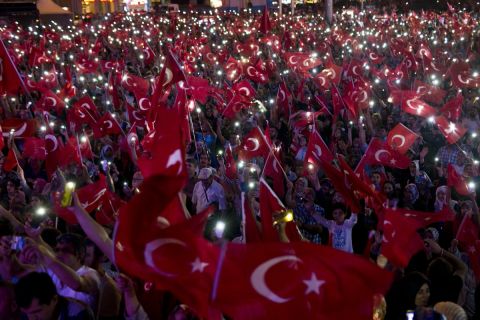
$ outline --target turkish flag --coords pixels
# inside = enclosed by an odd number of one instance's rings
[[[84,135],[79,138],[74,137],[70,137],[69,140],[70,144],[75,147],[76,150],[79,155],[81,155],[81,158],[86,159],[94,159],[93,154],[88,136]]]
[[[251,99],[255,97],[256,93],[255,89],[252,86],[248,80],[243,80],[233,85],[232,88],[233,92],[247,99]]]
[[[418,137],[418,135],[414,132],[401,123],[398,123],[394,128],[389,131],[387,138],[387,144],[393,149],[397,151],[402,154],[405,154],[409,149],[415,142]]]
[[[441,104],[447,93],[445,90],[438,88],[440,87],[430,85],[430,84],[425,83],[418,80],[415,80],[414,84],[414,88],[415,92],[421,96],[425,101],[437,104]]]
[[[241,195],[242,207],[242,211],[243,237],[246,243],[262,242],[262,237],[260,231],[257,226],[256,217],[252,211],[249,202],[248,204],[248,199],[243,191]]]
[[[43,139],[38,138],[34,137],[28,137],[24,139],[24,143],[23,156],[37,160],[45,160],[46,158],[45,140]]]
[[[480,262],[478,252],[480,246],[478,238],[479,234],[479,228],[477,224],[473,221],[473,216],[465,215],[461,223],[457,233],[456,238],[464,252],[468,254],[470,261],[470,265],[475,275],[477,282],[477,284],[480,279]]]
[[[286,209],[281,201],[265,180],[262,177],[259,182],[260,212],[262,228],[263,241],[279,241],[278,235],[276,231],[273,226],[273,218],[274,214],[278,213]]]
[[[65,83],[63,88],[59,95],[62,99],[75,97],[76,93],[76,88],[73,84],[72,76],[71,75],[71,71],[69,67],[65,67],[65,74],[64,79]]]
[[[269,18],[269,14],[267,6],[265,6],[263,12],[262,16],[260,19],[260,26],[259,31],[263,33],[263,34],[267,34],[272,28],[272,26]]]
[[[423,248],[423,240],[417,232],[418,229],[422,228],[422,223],[417,220],[399,213],[392,209],[384,208],[385,212],[383,224],[383,235],[381,249],[381,254],[385,256],[390,263],[398,267],[403,267],[407,266],[411,257]]]
[[[440,110],[440,113],[445,116],[448,120],[453,121],[455,122],[459,120],[462,112],[463,96],[461,93],[458,93],[457,96],[451,99],[447,102],[445,104]]]
[[[15,138],[22,138],[34,136],[36,134],[37,124],[36,120],[25,120],[17,118],[9,118],[2,121],[1,124],[3,137],[9,137],[12,131]]]
[[[98,121],[94,127],[93,126],[93,130],[95,138],[100,138],[106,135],[115,134],[113,135],[120,134],[123,132],[123,131],[117,121],[112,115],[111,113],[107,111]]]
[[[207,316],[209,295],[213,281],[213,277],[218,261],[219,248],[210,243],[201,236],[201,230],[208,215],[204,214],[198,215],[187,221],[168,227],[169,223],[164,217],[170,202],[178,198],[178,192],[184,187],[184,179],[176,176],[157,176],[148,177],[140,187],[140,192],[120,209],[114,241],[115,255],[115,261],[121,270],[128,274],[137,276],[146,281],[153,281],[159,287],[169,290],[184,303],[195,309],[200,316]]]
[[[50,178],[59,166],[60,167],[62,163],[62,153],[64,152],[63,147],[64,149],[63,141],[53,134],[50,133],[45,135],[44,139],[45,143],[46,155],[46,165],[45,163],[47,173]]]
[[[100,224],[109,226],[114,225],[117,219],[119,211],[122,206],[127,203],[121,199],[118,195],[107,190],[102,204],[95,213],[95,220]]]
[[[100,114],[95,104],[90,96],[86,95],[75,102],[73,106],[75,110],[75,114],[78,121],[85,123],[85,122],[90,125],[95,124],[98,119],[100,118]]]
[[[381,193],[376,192],[369,186],[367,182],[361,179],[352,169],[347,163],[344,159],[343,156],[339,156],[338,159],[339,167],[343,172],[347,181],[350,183],[350,186],[353,190],[358,192],[365,196],[369,196],[375,201],[377,205],[382,205],[386,199]],[[360,195],[356,195],[356,199],[360,199]]]
[[[367,54],[371,62],[375,64],[381,64],[383,62],[384,58],[384,57],[375,52],[371,51]]]
[[[186,170],[183,140],[181,130],[181,119],[176,109],[157,109],[153,110],[157,113],[156,120],[156,124],[154,134],[151,138],[151,146],[148,152],[141,155],[138,159],[138,165],[144,178],[156,175],[178,176],[186,179]]]
[[[369,146],[365,155],[367,163],[374,164],[380,164],[386,166],[395,168],[404,169],[408,167],[411,162],[410,158],[401,154],[397,151],[391,148],[387,143],[383,142],[377,138],[373,138],[370,142]]]
[[[357,213],[361,210],[358,200],[355,196],[351,186],[347,182],[348,180],[343,171],[344,170],[340,171],[329,162],[325,161],[321,161],[321,167],[327,177],[329,178],[333,185],[335,190],[340,193],[343,197],[346,203],[351,209],[352,212]]]
[[[308,164],[312,164],[317,168],[320,166],[322,161],[327,162],[331,162],[334,158],[331,152],[322,138],[319,133],[315,130],[313,130],[310,135],[304,160],[304,169],[308,169]]]
[[[89,74],[96,73],[99,65],[96,61],[89,59],[89,57],[84,55],[79,55],[81,56],[77,56],[77,58],[75,62],[75,65],[77,69],[80,74]]]
[[[41,96],[39,100],[35,103],[35,107],[41,110],[42,111],[50,111],[54,110],[58,113],[60,113],[64,110],[66,106],[64,101],[57,95],[50,90],[48,89],[44,89],[40,88],[41,94]]]
[[[276,99],[276,102],[279,109],[280,113],[283,113],[286,117],[290,117],[291,111],[291,105],[289,101],[289,98],[291,95],[285,83],[285,81],[282,81],[279,86]]]
[[[277,195],[283,198],[285,194],[285,190],[284,179],[285,175],[283,172],[282,166],[278,159],[275,155],[273,149],[267,158],[264,168],[263,175],[272,179],[273,181],[273,189]]]
[[[264,84],[268,82],[269,80],[268,74],[267,74],[266,70],[263,70],[258,67],[251,64],[245,64],[243,69],[244,71],[243,73],[245,74],[247,78],[256,83]]]
[[[480,77],[476,76],[476,77],[471,73],[470,66],[465,62],[460,62],[460,61],[451,65],[449,71],[450,77],[453,84],[458,88],[478,88],[480,85]]]
[[[220,309],[230,317],[237,320],[276,319],[345,319],[366,320],[372,318],[373,296],[379,293],[384,294],[388,289],[392,280],[392,274],[361,257],[327,247],[305,242],[293,243],[263,243],[241,244],[227,243],[225,250],[225,261],[219,275],[218,287],[212,294],[213,305]]]
[[[435,122],[437,126],[440,131],[444,136],[449,144],[453,144],[455,143],[464,136],[467,131],[468,130],[461,125],[462,124],[457,124],[448,120],[447,118],[442,115],[440,116],[435,117]]]
[[[37,82],[37,86],[38,86],[45,89],[53,89],[58,86],[58,84],[57,73],[54,64],[53,67],[50,71],[44,71],[40,78],[41,79]]]
[[[120,83],[123,88],[131,92],[137,97],[146,97],[148,93],[149,89],[149,81],[143,78],[125,72],[121,77],[121,79]]]
[[[269,145],[262,131],[258,127],[254,127],[248,134],[244,136],[241,144],[237,148],[238,153],[240,159],[247,161],[252,158],[260,156],[266,158],[270,152],[271,147]]]
[[[128,118],[129,121],[132,126],[136,125],[137,126],[144,127],[146,118],[144,112],[140,110],[136,110],[133,106],[126,102],[126,106]]]
[[[191,76],[187,78],[188,84],[188,88],[183,89],[186,90],[191,96],[191,97],[200,102],[203,104],[206,104],[207,99],[210,92],[211,88],[207,79],[196,77]]]
[[[275,214],[286,210],[287,209],[262,176],[259,183],[260,185],[259,190],[260,196],[260,212],[262,227],[262,237],[263,241],[279,241],[278,234],[273,227],[273,218]],[[289,222],[286,222],[285,231],[290,242],[298,241],[302,241],[301,235],[294,221]]]
[[[227,79],[233,82],[235,82],[241,77],[242,73],[242,69],[240,63],[236,60],[230,56],[225,65],[225,70],[227,77]]]
[[[228,178],[233,180],[237,178],[237,168],[235,160],[233,156],[232,149],[230,145],[228,145],[228,146],[225,150],[225,174]]]
[[[395,101],[400,101],[402,110],[410,114],[426,118],[432,116],[436,114],[436,110],[431,106],[422,100],[420,95],[413,91],[393,91],[391,95]]]
[[[464,177],[457,172],[455,168],[452,164],[448,164],[447,179],[447,185],[450,187],[454,187],[457,193],[464,196],[470,195],[474,190],[470,190],[469,186],[468,188],[468,183],[466,182]]]
[[[18,165],[18,161],[13,149],[9,149],[9,151],[6,157],[5,161],[3,165],[3,170],[7,172],[9,172],[16,168]]]

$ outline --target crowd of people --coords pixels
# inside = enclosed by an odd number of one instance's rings
[[[152,252],[167,242],[158,243],[147,255],[148,244],[139,252],[146,273],[132,274],[123,255],[126,229],[134,225],[115,227],[122,216],[138,225],[129,239],[142,238],[148,229],[146,211],[155,210],[156,200],[152,190],[151,204],[134,199],[149,192],[141,188],[160,176],[183,176],[180,193],[155,223],[167,228],[210,213],[202,230],[204,238],[219,249],[227,243],[306,242],[359,256],[395,275],[387,291],[370,298],[372,319],[480,319],[480,258],[478,197],[480,148],[478,13],[450,6],[448,11],[399,13],[385,9],[338,11],[331,26],[319,16],[301,12],[280,17],[274,12],[181,12],[162,15],[139,12],[109,14],[63,27],[55,23],[24,26],[12,22],[1,26],[0,115],[3,138],[0,177],[0,319],[194,319],[208,317],[173,289],[172,274],[154,267],[162,258],[152,258]],[[157,185],[157,199],[174,190],[177,183]],[[317,292],[322,284],[313,275],[307,293]],[[209,263],[196,259],[191,270],[202,272]],[[266,288],[251,284],[259,295],[255,301],[264,299]],[[166,279],[164,284],[150,281],[152,272]],[[266,298],[287,303],[272,292]],[[219,307],[226,319],[236,317]],[[170,242],[180,246],[186,243],[170,238]],[[166,258],[175,261],[175,250]],[[290,293],[277,285],[278,292]]]

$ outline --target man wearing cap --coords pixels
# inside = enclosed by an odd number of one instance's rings
[[[192,198],[192,202],[196,209],[196,213],[198,214],[212,204],[216,203],[217,207],[221,211],[225,211],[226,209],[225,193],[223,187],[219,183],[214,180],[213,171],[211,168],[202,168],[198,175],[198,181],[195,185],[193,192]]]

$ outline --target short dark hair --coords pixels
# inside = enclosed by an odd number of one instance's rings
[[[47,273],[37,272],[33,272],[28,274],[21,278],[15,286],[15,293],[17,305],[21,308],[28,308],[31,304],[34,298],[38,299],[40,305],[46,305],[50,304],[53,298],[57,295],[57,291],[55,286],[51,278]]]
[[[79,235],[74,233],[66,233],[57,237],[57,244],[59,243],[70,244],[73,246],[74,250],[74,254],[80,256],[83,260],[83,258],[85,254],[85,247],[83,238]]]
[[[336,203],[332,205],[332,212],[338,209],[342,210],[345,215],[347,212],[347,208],[344,204],[340,203]]]

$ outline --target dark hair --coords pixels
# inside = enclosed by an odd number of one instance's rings
[[[1,218],[0,221],[0,237],[5,236],[9,236],[14,235],[14,229],[12,225],[8,220]]]
[[[57,242],[57,238],[61,235],[61,232],[57,229],[48,227],[42,230],[41,235],[42,240],[44,240],[49,246],[53,248],[55,247]]]
[[[415,309],[415,299],[417,294],[420,289],[424,284],[428,284],[430,287],[430,283],[427,277],[423,274],[419,272],[413,272],[407,275],[406,275],[402,282],[403,282],[403,289],[405,300],[405,302],[407,309]]]
[[[31,304],[34,298],[38,299],[40,305],[46,305],[50,304],[52,300],[57,294],[56,288],[50,276],[46,273],[37,272],[33,272],[26,275],[19,280],[15,287],[15,293],[17,305],[21,308],[28,308]]]
[[[345,205],[341,203],[336,203],[332,205],[332,212],[338,209],[342,210],[345,215],[347,213],[347,209]]]
[[[94,249],[94,256],[97,258],[99,258],[103,256],[103,253],[93,241],[88,238],[86,238],[84,242],[85,247],[93,247]]]
[[[85,252],[85,248],[83,239],[80,235],[73,233],[66,233],[57,237],[56,242],[57,240],[57,244],[59,243],[70,244],[73,246],[74,250],[74,254],[81,257],[81,259],[83,259]]]

